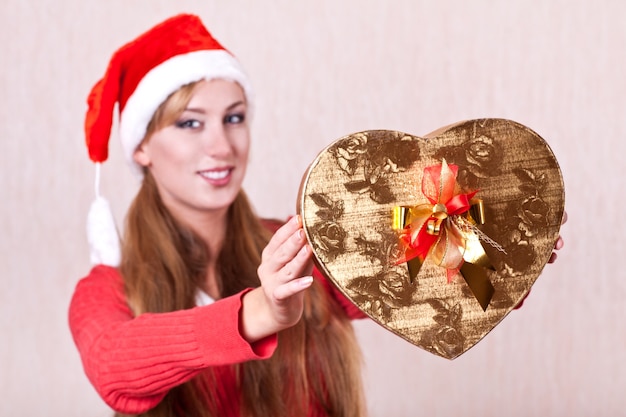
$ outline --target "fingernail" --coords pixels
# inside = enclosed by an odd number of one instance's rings
[[[559,237],[555,245],[555,249],[559,250],[564,246],[564,242],[562,238],[560,237]]]
[[[297,232],[298,239],[300,240],[304,240],[305,236],[304,231],[301,229],[300,228]]]
[[[311,276],[307,276],[309,277],[304,277],[300,279],[299,284],[303,287],[307,287],[311,285],[313,281],[313,277]]]

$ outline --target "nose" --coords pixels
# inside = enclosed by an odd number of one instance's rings
[[[209,129],[206,129],[206,134],[204,138],[204,149],[207,155],[217,159],[222,159],[231,156],[233,150],[231,142],[224,126],[222,123],[212,123]]]

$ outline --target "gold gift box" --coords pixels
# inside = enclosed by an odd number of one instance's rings
[[[516,122],[500,119],[482,119],[462,122],[438,130],[424,137],[388,130],[364,131],[345,136],[324,149],[311,164],[303,179],[298,200],[298,209],[318,267],[352,302],[379,324],[413,344],[441,357],[452,359],[459,356],[477,343],[523,300],[549,259],[558,236],[564,209],[564,186],[558,163],[547,143],[532,130]],[[494,291],[483,307],[460,272],[448,283],[447,270],[427,257],[420,264],[416,276],[411,276],[407,263],[396,261],[402,249],[393,213],[402,207],[415,207],[430,203],[422,191],[424,168],[444,162],[459,167],[456,180],[462,191],[474,192],[481,201],[485,223],[474,226],[492,268],[483,271]]]

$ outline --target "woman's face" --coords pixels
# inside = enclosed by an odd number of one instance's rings
[[[242,88],[236,83],[221,79],[202,81],[195,87],[191,99],[179,118],[172,124],[157,131],[137,149],[134,155],[136,161],[149,169],[156,182],[161,198],[168,209],[179,219],[193,219],[197,213],[217,211],[224,212],[236,197],[241,187],[246,169],[249,147],[249,128],[246,120],[247,104]]]

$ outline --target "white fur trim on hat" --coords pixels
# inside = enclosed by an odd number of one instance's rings
[[[120,116],[120,137],[125,156],[131,168],[140,178],[143,174],[141,168],[133,159],[133,155],[137,147],[144,138],[148,124],[156,110],[167,98],[171,94],[184,85],[203,79],[208,80],[221,78],[237,82],[243,89],[249,105],[252,105],[252,90],[247,76],[237,60],[228,52],[224,50],[200,50],[172,57],[149,71],[142,79],[128,100]]]

